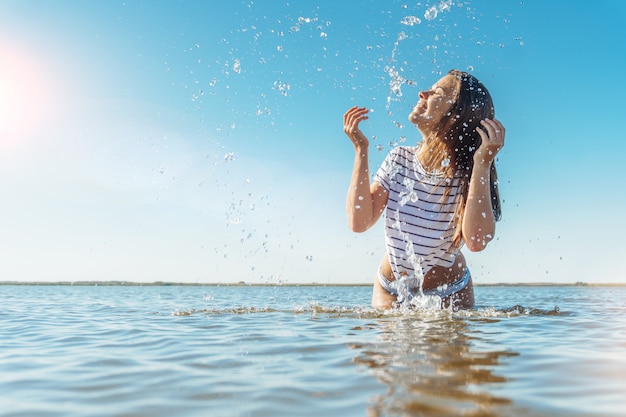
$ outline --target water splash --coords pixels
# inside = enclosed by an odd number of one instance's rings
[[[274,82],[274,89],[279,91],[283,96],[287,96],[288,92],[291,88],[290,84],[286,83],[281,82],[283,81],[278,80]]]
[[[405,176],[403,183],[405,190],[401,191],[399,195],[401,199],[399,203],[401,206],[405,206],[408,202],[416,203],[419,199],[417,194],[414,189],[415,181]]]
[[[302,25],[307,24],[314,23],[318,21],[318,17],[308,18],[310,17],[305,17],[299,16],[301,17],[298,17],[297,21],[290,29],[291,32],[299,32]]]
[[[171,312],[171,316],[191,316],[201,314],[218,316],[229,315],[284,314],[293,314],[297,315],[308,314],[312,316],[326,316],[330,318],[348,317],[364,319],[381,318],[411,318],[422,319],[427,318],[452,319],[466,319],[471,321],[500,320],[524,317],[566,316],[572,313],[561,311],[557,305],[552,309],[542,309],[518,305],[506,308],[486,307],[477,307],[473,309],[464,309],[456,310],[451,307],[442,308],[438,305],[436,296],[414,297],[412,302],[403,304],[387,310],[381,310],[368,306],[325,305],[317,301],[313,301],[306,305],[295,305],[291,308],[277,308],[266,306],[261,307],[249,306],[240,306],[224,308],[205,308],[177,309]],[[212,294],[205,298],[205,302],[213,302],[215,298]]]
[[[436,7],[437,6],[433,6],[426,10],[426,11],[424,14],[425,19],[431,21],[429,20],[433,20],[437,17],[438,11]]]
[[[395,101],[403,95],[402,90],[402,85],[415,85],[415,82],[407,79],[401,75],[401,69],[396,68],[396,66],[392,65],[396,60],[396,56],[400,43],[408,38],[408,35],[402,30],[398,35],[393,47],[389,61],[390,65],[385,66],[384,69],[385,73],[389,76],[389,92],[387,97],[386,110],[388,115],[392,114],[390,110],[391,102]]]
[[[396,62],[396,55],[399,49],[400,43],[409,37],[404,31],[400,31],[393,47],[389,61],[389,65],[384,68],[385,73],[389,76],[389,93],[387,97],[386,109],[389,116],[393,113],[390,111],[392,101],[399,101],[399,98],[403,96],[402,89],[402,85],[416,85],[416,82],[409,80],[402,75],[402,68],[398,68],[392,63]],[[424,18],[428,21],[435,20],[440,14],[451,10],[453,4],[453,0],[440,0],[439,2],[427,8],[424,14]],[[400,20],[400,24],[411,27],[422,23],[421,19],[416,16],[408,15]],[[432,49],[436,50],[436,46],[428,46],[427,50]],[[432,63],[436,63],[437,59],[433,58]],[[438,34],[434,39],[439,40]]]
[[[239,59],[235,59],[233,65],[233,71],[238,74],[242,73],[241,72],[241,63]]]
[[[395,274],[395,280],[391,282],[391,287],[395,290],[397,297],[394,307],[402,310],[415,308],[426,309],[440,309],[442,305],[442,298],[436,295],[426,295],[423,291],[424,274],[421,265],[423,258],[415,253],[413,243],[409,237],[408,233],[401,231],[400,213],[399,208],[396,211],[396,219],[392,226],[394,229],[398,230],[405,242],[405,252],[407,256],[407,260],[413,267],[413,274],[401,275]],[[410,191],[406,194],[400,202],[400,207],[406,204],[405,198],[408,196],[410,201],[413,196],[413,200],[417,201],[417,195],[412,196],[415,192],[411,187]]]
[[[453,4],[453,0],[441,0],[439,3],[430,7],[425,11],[424,16],[425,19],[431,21],[437,18],[438,14],[442,12],[445,12],[450,10]]]
[[[414,16],[405,16],[400,22],[401,24],[409,26],[413,26],[419,24],[421,24],[421,20],[418,17]]]

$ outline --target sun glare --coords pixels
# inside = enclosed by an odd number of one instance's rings
[[[0,144],[18,140],[24,135],[30,132],[42,123],[50,106],[49,100],[50,92],[50,85],[45,74],[45,68],[35,56],[31,56],[25,51],[0,39]]]

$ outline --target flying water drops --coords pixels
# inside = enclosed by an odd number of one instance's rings
[[[274,82],[274,89],[278,90],[283,96],[287,96],[289,89],[290,91],[291,86],[287,83],[283,83],[282,81],[278,80]]]
[[[404,25],[411,26],[417,25],[421,23],[421,19],[415,16],[406,16],[399,22]]]
[[[430,21],[435,19],[437,17],[438,13],[436,6],[433,6],[426,10],[426,11],[424,15],[425,19]]]
[[[238,74],[242,73],[241,72],[241,63],[239,59],[235,59],[233,65],[233,71]]]
[[[403,185],[405,186],[406,190],[401,191],[399,195],[401,199],[399,203],[401,207],[405,205],[409,202],[416,203],[418,200],[418,196],[416,192],[414,187],[415,181],[407,177],[403,180]]]
[[[428,8],[424,14],[424,19],[431,21],[437,18],[438,14],[442,12],[449,11],[453,4],[453,0],[440,0],[439,3]]]

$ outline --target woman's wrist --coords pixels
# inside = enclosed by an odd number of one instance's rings
[[[369,152],[368,145],[361,144],[357,145],[356,144],[354,145],[355,153],[357,156],[366,157],[368,156],[368,150]]]
[[[483,167],[490,168],[491,164],[492,164],[494,159],[495,159],[495,155],[489,154],[490,155],[485,155],[482,153],[476,152],[474,155],[474,168],[479,167]]]
[[[490,177],[491,166],[491,162],[487,162],[483,160],[480,162],[475,162],[472,171],[472,178],[478,178],[482,181],[488,182]]]

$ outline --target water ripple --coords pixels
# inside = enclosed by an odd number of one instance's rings
[[[3,287],[0,299],[0,408],[6,416],[206,416],[317,416],[321,415],[368,416],[520,415],[545,416],[619,415],[624,405],[626,362],[623,353],[626,342],[624,320],[626,292],[589,288],[506,289],[478,288],[480,307],[470,311],[427,310],[379,311],[369,308],[370,288],[246,288]]]

